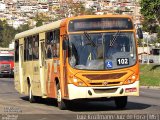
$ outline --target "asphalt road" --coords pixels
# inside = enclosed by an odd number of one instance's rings
[[[160,120],[160,89],[140,89],[140,96],[138,97],[129,97],[128,102],[126,109],[122,110],[117,110],[115,106],[114,101],[92,102],[83,102],[75,104],[75,107],[71,108],[68,110],[60,110],[56,107],[55,100],[51,99],[44,100],[44,99],[37,103],[31,103],[27,100],[27,96],[20,95],[14,88],[14,79],[12,78],[0,78],[0,112],[1,114],[0,119],[5,120],[22,120],[48,120],[52,119],[63,120],[98,120],[96,119],[102,120],[107,119],[114,120],[112,119],[123,120],[127,119],[130,120],[134,120],[132,119],[139,120],[147,119],[150,120]]]

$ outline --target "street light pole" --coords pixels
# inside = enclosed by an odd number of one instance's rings
[[[149,50],[148,45],[148,41],[149,33],[147,36],[147,64],[149,64]]]

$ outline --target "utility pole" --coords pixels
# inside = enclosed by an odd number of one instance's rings
[[[149,47],[148,49],[149,45],[148,47],[148,41],[149,33],[147,36],[147,64],[149,64]]]

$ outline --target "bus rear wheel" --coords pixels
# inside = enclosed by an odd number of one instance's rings
[[[66,103],[66,102],[68,102],[63,99],[62,98],[61,93],[60,86],[61,85],[57,84],[57,100],[58,108],[61,110],[65,110],[67,108]]]
[[[127,96],[122,96],[120,97],[116,97],[114,98],[116,106],[118,109],[124,109],[126,107],[128,98]]]

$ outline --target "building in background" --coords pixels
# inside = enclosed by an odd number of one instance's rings
[[[6,4],[2,2],[0,2],[0,12],[5,12],[6,10]]]
[[[48,0],[38,0],[38,3],[48,3]]]
[[[72,12],[73,9],[68,8],[67,2],[73,2],[73,4],[82,3],[86,9],[90,9],[94,10],[94,13],[97,14],[128,14],[132,16],[133,16],[134,22],[136,24],[140,24],[140,19],[141,21],[142,17],[140,13],[140,9],[139,0],[87,0],[89,1],[83,0],[0,0],[0,18],[6,19],[10,25],[17,26],[18,22],[10,22],[13,21],[20,21],[17,19],[25,18],[26,21],[29,19],[33,19],[39,13],[45,13],[50,19],[49,23],[50,22],[62,18],[61,16],[69,17],[74,15]],[[22,22],[19,22],[19,24],[22,24]],[[66,12],[61,12],[64,10]],[[27,16],[28,19],[26,19]]]

